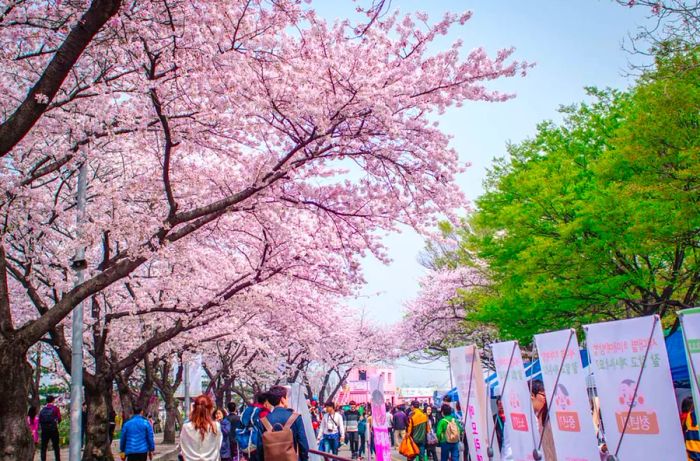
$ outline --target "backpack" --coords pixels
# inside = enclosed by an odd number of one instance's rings
[[[446,442],[451,443],[456,443],[460,441],[460,430],[458,425],[455,419],[450,419],[447,424],[445,431],[445,438]]]
[[[44,406],[39,413],[39,423],[43,430],[44,428],[49,429],[57,429],[57,420],[54,413],[53,407]]]
[[[297,419],[300,414],[292,413],[287,421],[280,430],[274,430],[267,417],[262,419],[261,422],[266,431],[262,435],[262,441],[265,461],[298,461],[298,455],[295,446],[293,434],[291,428],[292,425]],[[281,426],[279,423],[274,426]]]
[[[241,416],[239,428],[231,432],[234,434],[235,442],[238,446],[240,451],[247,454],[250,454],[256,451],[260,443],[261,439],[260,431],[255,422],[255,415],[257,414],[258,408],[254,407],[247,407]]]

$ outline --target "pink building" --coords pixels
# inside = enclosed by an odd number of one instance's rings
[[[357,404],[368,403],[370,399],[370,378],[378,375],[384,377],[384,392],[385,400],[389,403],[394,404],[397,397],[395,379],[395,373],[393,368],[366,367],[352,369],[346,381],[341,388],[337,398],[338,404],[346,404],[354,400]]]

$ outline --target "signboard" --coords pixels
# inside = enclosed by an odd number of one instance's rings
[[[371,403],[372,415],[372,424],[376,456],[376,461],[391,461],[391,444],[388,431],[387,414],[383,389],[384,385],[384,376],[370,376]]]
[[[487,453],[489,441],[489,429],[493,424],[489,425],[488,401],[487,391],[485,385],[479,351],[475,345],[448,349],[451,372],[458,391],[459,401],[466,406],[465,417],[463,422],[468,440],[469,449],[472,461],[488,461]],[[500,459],[498,452],[498,445],[494,443],[495,459]]]
[[[555,444],[557,459],[563,461],[599,461],[600,457],[592,417],[586,385],[586,375],[583,370],[575,330],[563,330],[536,335],[535,339],[542,373],[542,380],[545,386],[547,401],[550,406],[549,413],[553,437]]]
[[[539,439],[539,431],[532,407],[531,399],[519,345],[514,341],[495,343],[491,345],[498,379],[502,393],[502,402],[506,419],[505,428],[508,433],[514,461],[533,461],[533,451],[537,446]]]
[[[686,459],[684,440],[679,422],[671,374],[660,320],[656,315],[631,319],[586,325],[587,344],[599,397],[607,445],[612,454],[616,453],[621,460],[663,459],[674,460]]]
[[[289,392],[289,404],[292,409],[301,416],[309,448],[316,450],[318,449],[316,436],[313,428],[308,404],[307,403],[302,386],[298,382],[291,385]],[[320,461],[323,459],[318,455],[310,453],[308,458],[312,461]]]
[[[187,367],[184,369],[188,370],[188,375],[186,379],[184,376],[182,382],[176,392],[176,397],[181,398],[185,398],[185,381],[189,382],[188,383],[189,396],[193,398],[201,395],[203,391],[202,386],[202,378],[203,374],[202,361],[202,355],[196,355],[187,361]],[[172,373],[176,373],[174,369]]]
[[[700,389],[699,389],[700,377],[700,308],[695,308],[678,312],[681,323],[687,361],[688,361],[690,379],[694,402],[700,402]]]

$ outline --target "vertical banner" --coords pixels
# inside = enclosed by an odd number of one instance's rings
[[[202,388],[202,377],[203,373],[202,362],[202,357],[199,353],[189,362],[189,386],[190,396],[193,397],[201,395],[203,391]]]
[[[370,376],[371,407],[372,413],[372,424],[376,456],[376,461],[391,461],[391,445],[388,432],[387,417],[384,395],[384,375]]]
[[[601,406],[602,417],[608,449],[622,460],[681,460],[687,458],[678,416],[672,379],[660,320],[656,315],[638,318],[594,324],[585,326],[588,348]]]
[[[310,449],[318,450],[317,441],[312,424],[311,417],[302,386],[298,383],[291,384],[289,403],[294,412],[298,413],[301,416],[308,444]],[[321,461],[322,458],[318,455],[309,453],[309,459],[312,461]]]
[[[502,402],[506,418],[505,426],[508,433],[514,461],[533,460],[533,451],[537,446],[539,439],[539,429],[533,412],[531,399],[519,346],[515,340],[491,344],[496,370],[502,394]]]
[[[686,356],[689,368],[689,373],[694,402],[700,402],[700,388],[699,390],[700,374],[700,308],[694,308],[685,310],[678,312],[681,324]]]
[[[477,461],[484,461],[488,460],[487,452],[489,443],[489,428],[493,424],[489,424],[488,398],[479,351],[475,345],[448,349],[450,367],[454,382],[457,387],[459,399],[465,413],[464,424],[467,437],[471,459]],[[494,442],[494,459],[500,459],[498,452],[498,444]]]
[[[389,438],[389,431],[386,419],[386,406],[384,403],[384,376],[379,375],[377,376],[370,376],[369,381],[369,388],[371,393],[372,415],[372,428],[374,435],[374,448],[377,455],[377,461],[391,461],[391,441]]]
[[[600,458],[586,385],[586,377],[583,371],[575,330],[570,329],[541,334],[534,336],[540,362],[543,382],[545,387],[553,436],[558,460],[565,461],[599,461]]]

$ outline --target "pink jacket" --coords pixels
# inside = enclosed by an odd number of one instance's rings
[[[38,430],[39,432],[39,419],[37,415],[36,417],[35,415],[33,423],[30,419],[28,415],[27,418],[27,424],[31,432],[33,437],[34,443],[37,443],[39,439]]]

